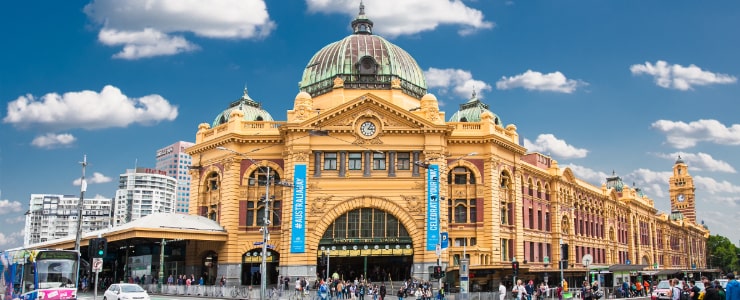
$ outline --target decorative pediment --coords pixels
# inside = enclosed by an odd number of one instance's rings
[[[419,116],[408,110],[384,100],[372,94],[366,94],[355,99],[327,111],[323,111],[318,115],[308,119],[303,123],[298,126],[303,127],[318,128],[327,129],[333,127],[342,127],[353,126],[358,119],[365,118],[374,118],[380,121],[384,130],[389,131],[399,130],[437,129],[443,130],[446,128],[441,126]]]

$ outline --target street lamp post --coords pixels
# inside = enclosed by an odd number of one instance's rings
[[[271,200],[270,192],[271,170],[270,166],[266,165],[266,171],[265,198],[264,202],[265,208],[264,212],[263,227],[261,228],[262,236],[262,256],[260,268],[261,279],[260,294],[260,299],[267,299],[266,295],[267,285],[267,268],[266,264],[267,254],[267,244],[269,240],[269,231],[268,227],[270,224],[270,198]],[[218,150],[228,151],[246,158],[255,165],[259,165],[254,160],[244,154],[225,147],[217,147]]]
[[[436,248],[437,262],[436,266],[440,266],[441,268],[442,260],[441,262],[442,242],[441,221],[438,213],[437,222],[437,241]],[[428,169],[431,167],[429,161],[435,159],[443,158],[444,156],[435,157],[429,158],[423,161],[415,161],[414,164],[423,168]],[[469,156],[477,155],[477,152],[473,152],[465,154],[459,157],[447,164],[447,165],[452,164]],[[441,207],[443,204],[444,197],[441,196],[437,198],[438,203],[438,207]],[[438,289],[442,289],[443,285],[442,281],[442,277],[438,277]],[[439,171],[438,171],[436,184],[438,188],[440,185],[439,179],[440,177]],[[463,260],[465,257],[465,253],[463,253]]]

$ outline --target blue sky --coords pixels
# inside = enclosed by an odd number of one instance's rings
[[[506,124],[516,124],[523,146],[555,157],[561,167],[570,166],[576,175],[598,186],[613,172],[648,193],[660,211],[669,211],[667,178],[679,153],[688,164],[697,186],[697,215],[715,233],[739,242],[737,211],[740,203],[739,152],[740,143],[739,58],[740,1],[608,1],[574,0],[533,1],[365,0],[366,14],[375,22],[374,31],[409,52],[425,72],[430,92],[436,95],[449,118],[474,90]],[[3,102],[0,120],[0,249],[22,245],[23,216],[32,193],[79,194],[80,160],[87,154],[88,196],[114,197],[118,175],[136,165],[154,167],[155,150],[178,140],[194,141],[198,124],[211,121],[248,86],[250,96],[261,103],[278,120],[286,120],[285,111],[291,108],[304,67],[317,50],[350,34],[349,24],[358,11],[359,1],[170,0],[70,1],[7,1],[0,12],[0,98]]]

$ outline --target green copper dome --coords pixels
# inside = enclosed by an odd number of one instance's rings
[[[261,104],[250,98],[245,87],[242,98],[231,103],[228,108],[216,116],[211,127],[215,127],[228,122],[230,115],[233,110],[238,109],[244,112],[244,121],[274,121],[271,116],[266,110],[262,109]]]
[[[353,34],[339,41],[329,44],[315,54],[305,68],[302,79],[299,85],[300,90],[308,93],[313,97],[329,92],[333,89],[335,78],[340,77],[344,82],[344,89],[391,89],[391,80],[398,79],[402,90],[407,94],[419,99],[426,94],[427,88],[422,70],[410,54],[380,36],[371,34],[373,23],[364,15],[364,7],[361,3],[359,16],[352,22]]]
[[[474,91],[471,98],[468,102],[460,105],[460,109],[451,116],[448,122],[481,122],[481,116],[484,112],[488,112],[492,114],[492,118],[495,124],[503,126],[500,118],[495,114],[488,109],[488,105],[483,103],[476,97],[476,93]]]

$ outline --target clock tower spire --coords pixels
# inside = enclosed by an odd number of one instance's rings
[[[673,174],[669,180],[669,191],[671,207],[671,212],[680,212],[686,220],[696,223],[695,190],[693,179],[688,171],[688,167],[679,155],[673,167]]]

